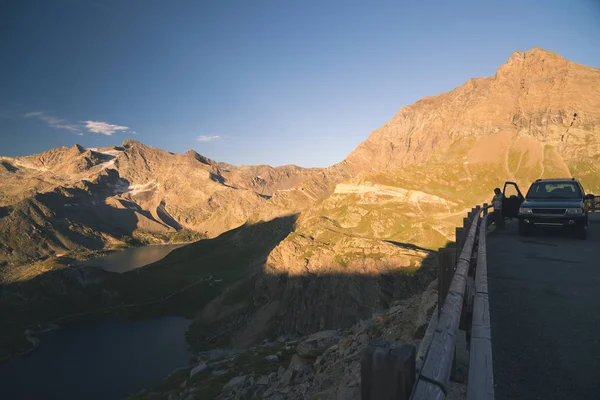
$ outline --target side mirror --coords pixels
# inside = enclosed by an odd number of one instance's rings
[[[592,194],[588,194],[583,197],[587,200],[591,200],[594,199],[595,196]]]

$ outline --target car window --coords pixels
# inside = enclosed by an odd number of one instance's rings
[[[535,182],[530,188],[527,195],[527,198],[535,199],[558,198],[580,198],[582,195],[581,190],[576,182]]]
[[[504,193],[505,198],[509,198],[513,196],[518,197],[518,194],[516,186],[511,184],[512,185],[506,185]]]

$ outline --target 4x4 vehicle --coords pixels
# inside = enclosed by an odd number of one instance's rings
[[[523,236],[530,234],[536,228],[559,228],[566,229],[580,239],[585,239],[587,235],[589,200],[595,197],[591,194],[586,195],[582,186],[577,180],[573,179],[539,179],[532,184],[519,208],[518,214],[519,224],[519,234]]]

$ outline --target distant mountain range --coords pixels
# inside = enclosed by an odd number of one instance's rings
[[[279,328],[291,332],[306,332],[348,324],[387,306],[393,298],[427,284],[381,279],[362,281],[360,276],[387,276],[392,272],[417,270],[425,260],[431,261],[432,251],[454,239],[454,228],[471,206],[490,200],[493,189],[507,180],[516,181],[524,191],[535,178],[577,176],[589,192],[600,193],[600,70],[573,63],[551,52],[537,48],[513,54],[493,77],[472,79],[450,92],[428,97],[402,109],[354,150],[344,161],[328,168],[234,166],[214,161],[192,151],[178,155],[126,139],[121,146],[105,148],[62,147],[26,157],[0,157],[0,272],[5,282],[23,278],[15,267],[80,252],[118,248],[130,245],[186,239],[214,238],[230,230],[289,215],[295,216],[287,231],[278,231],[272,246],[260,253],[262,272],[257,276],[254,269],[225,295],[214,299],[200,317],[208,323],[226,317],[231,310],[232,294],[239,289],[252,294],[252,315],[244,319],[245,328],[230,337],[240,343],[269,327],[269,321],[277,321]],[[258,230],[224,236],[217,244],[236,250],[268,228],[268,224]],[[207,245],[200,241],[181,252],[201,265]],[[345,280],[316,280],[300,285],[293,277],[323,277],[345,275]],[[343,313],[322,305],[330,302],[342,307]]]

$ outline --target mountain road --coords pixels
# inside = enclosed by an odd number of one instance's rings
[[[490,232],[488,240],[488,276],[495,390],[496,399],[600,399],[600,278],[600,214],[590,214],[590,222],[587,240],[578,240],[560,232],[538,232],[528,237],[518,237],[516,220],[507,221],[506,230]]]

